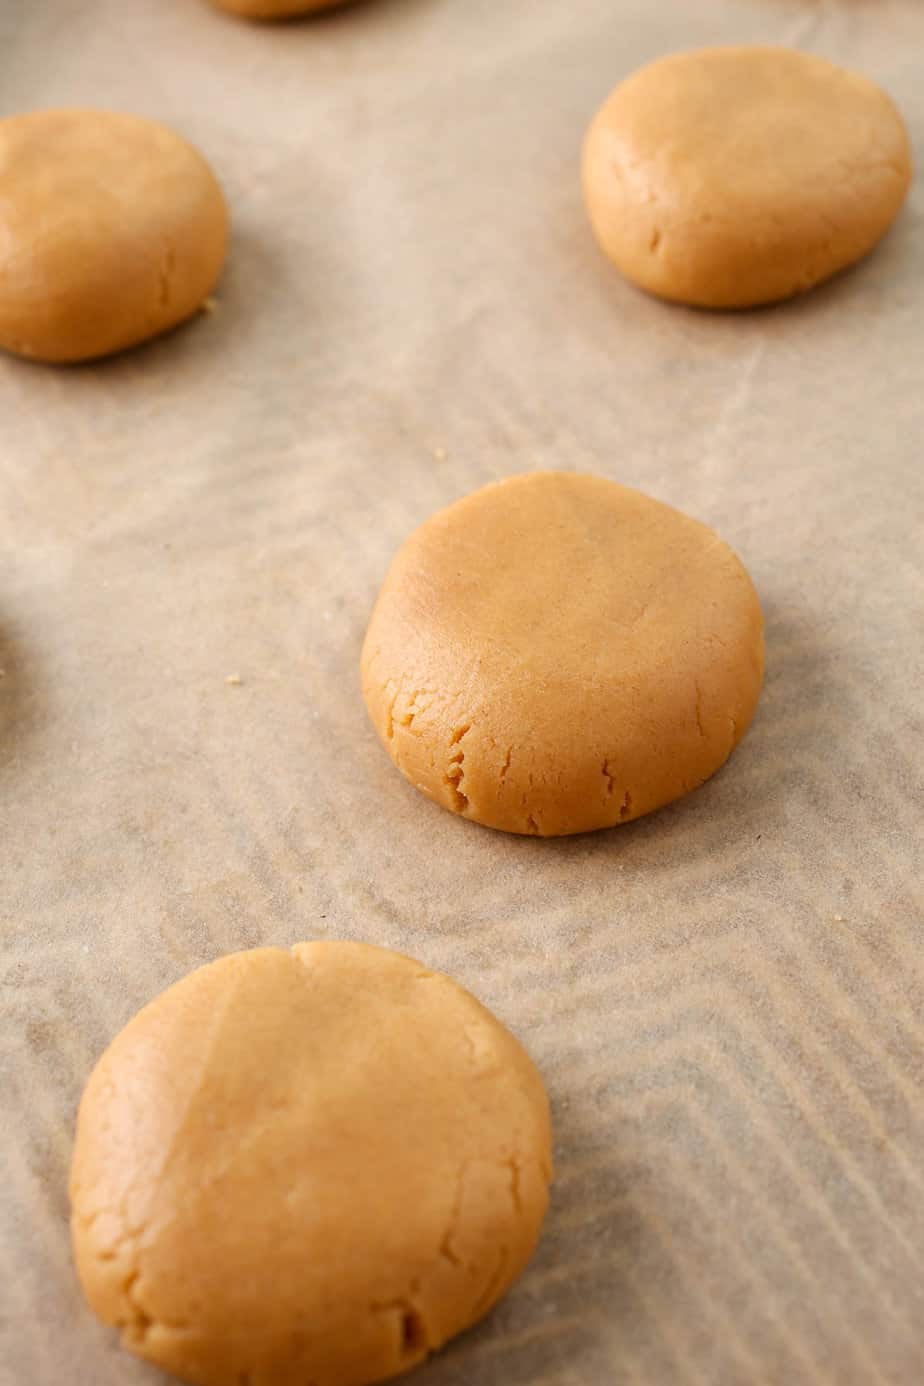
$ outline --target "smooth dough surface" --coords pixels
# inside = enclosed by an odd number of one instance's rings
[[[394,559],[372,614],[362,653],[362,687],[371,719],[393,761],[413,785],[441,805],[481,824],[522,834],[560,835],[613,826],[651,811],[698,786],[724,762],[751,722],[763,674],[762,616],[753,585],[735,554],[707,527],[638,492],[594,476],[536,471],[487,486],[431,517],[406,541]]]
[[[119,1326],[128,1349],[200,1386],[358,1386],[399,1374],[486,1313],[520,1273],[534,1249],[546,1208],[552,1160],[548,1104],[542,1081],[522,1047],[471,995],[445,977],[388,950],[352,943],[319,942],[233,954],[192,973],[144,1008],[114,1040],[91,1075],[80,1106],[71,1178],[72,1234],[77,1267],[86,1296],[101,1319]]]
[[[590,125],[583,150],[583,186],[590,219],[600,247],[627,277],[655,295],[697,306],[719,308],[745,307],[782,299],[810,288],[863,257],[881,238],[902,206],[912,174],[908,133],[894,104],[878,86],[819,57],[783,48],[755,46],[698,50],[663,58],[637,71],[614,90]]]
[[[342,6],[351,0],[211,0],[215,6],[226,11],[246,18],[270,20],[292,18]]]
[[[0,120],[0,346],[18,354],[49,362],[73,362],[106,355],[160,334],[195,313],[215,284],[225,256],[228,220],[224,197],[207,163],[186,141],[160,123],[121,113],[91,110],[48,110]]]

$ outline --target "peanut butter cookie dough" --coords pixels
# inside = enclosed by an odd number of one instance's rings
[[[705,49],[665,57],[637,71],[614,90],[590,125],[583,151],[583,190],[593,230],[604,252],[630,280],[657,296],[701,307],[736,308],[768,303],[809,289],[868,254],[890,226],[905,199],[911,176],[910,144],[904,122],[888,96],[870,80],[812,55],[779,47],[752,46]]]
[[[435,802],[473,821],[516,833],[552,836],[609,827],[650,812],[702,784],[727,758],[751,723],[763,674],[762,614],[752,583],[735,554],[707,527],[634,490],[591,476],[537,471],[487,486],[431,517],[405,542],[392,563],[373,612],[362,651],[362,683],[369,714],[390,757],[410,782]]]
[[[80,1107],[71,1179],[73,1247],[84,1292],[99,1317],[119,1327],[129,1350],[199,1386],[362,1386],[403,1372],[486,1313],[524,1268],[535,1246],[546,1209],[551,1157],[548,1103],[541,1079],[522,1047],[472,996],[447,978],[389,950],[353,943],[319,942],[233,954],[190,974],[143,1009],[111,1043],[88,1082]]]
[[[210,0],[213,5],[230,13],[246,18],[261,20],[278,20],[296,17],[338,7],[351,2],[351,0]]]
[[[225,256],[228,220],[223,194],[204,158],[174,132],[156,122],[116,112],[71,109],[34,112],[0,120],[0,348],[47,362],[74,362],[106,355],[160,334],[194,314],[215,284]]]

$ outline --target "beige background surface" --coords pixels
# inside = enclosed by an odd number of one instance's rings
[[[924,152],[924,7],[914,1],[377,0],[319,21],[270,30],[246,27],[193,0],[7,0],[0,11],[1,114],[42,104],[105,103],[170,120],[211,158],[232,202],[235,241],[215,312],[160,343],[104,365],[61,371],[0,360],[0,1008],[0,1381],[3,1386],[130,1386],[162,1379],[121,1352],[81,1305],[69,1261],[65,1185],[75,1104],[92,1063],[115,1030],[162,986],[224,950],[342,935],[400,947],[465,982],[522,1037],[546,1075],[555,1107],[559,1175],[543,1247],[520,1286],[490,1320],[418,1374],[419,1386],[915,1385],[924,1379],[924,944],[913,857],[919,813],[924,262],[920,181],[895,232],[866,265],[801,302],[763,313],[714,317],[665,307],[634,292],[597,255],[578,199],[577,152],[584,125],[611,85],[638,63],[673,48],[716,41],[784,39],[862,68],[893,92]],[[727,768],[698,794],[653,818],[597,836],[552,842],[506,838],[455,819],[418,798],[386,761],[361,708],[356,665],[365,619],[392,551],[429,511],[485,481],[536,466],[590,469],[642,488],[715,526],[749,565],[767,610],[769,678],[754,728]]]

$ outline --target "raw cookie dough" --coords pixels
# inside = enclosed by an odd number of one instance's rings
[[[73,362],[105,355],[160,334],[195,313],[214,285],[225,257],[228,218],[222,192],[204,159],[174,132],[156,122],[121,113],[90,110],[48,110],[0,120],[0,348],[48,362]]]
[[[291,18],[341,6],[350,0],[211,0],[215,6],[231,13],[247,18],[267,20]]]
[[[392,563],[370,621],[362,655],[362,684],[369,714],[392,760],[412,784],[441,805],[485,825],[522,834],[558,835],[608,827],[652,811],[703,783],[724,762],[751,722],[763,674],[762,615],[752,583],[735,554],[707,527],[634,490],[591,476],[539,471],[489,485],[433,516],[406,541]]]
[[[882,90],[867,79],[814,56],[784,48],[755,46],[707,49],[666,57],[641,69],[615,89],[590,125],[583,151],[583,189],[592,227],[603,250],[629,279],[660,297],[703,307],[732,308],[763,304],[805,291],[863,257],[882,237],[902,205],[912,176],[909,139],[900,114]]]
[[[233,954],[190,974],[143,1009],[107,1048],[88,1082],[79,1110],[71,1183],[73,1247],[84,1292],[99,1317],[121,1328],[124,1345],[138,1355],[201,1386],[360,1386],[403,1372],[486,1313],[522,1271],[535,1246],[545,1212],[551,1167],[549,1111],[543,1083],[526,1053],[500,1022],[451,980],[389,950],[353,943],[319,942]]]

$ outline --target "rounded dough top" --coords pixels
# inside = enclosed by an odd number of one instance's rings
[[[161,333],[194,313],[215,284],[225,255],[228,217],[223,195],[208,165],[191,145],[160,123],[121,113],[91,110],[48,110],[0,120],[0,346],[26,356],[53,362],[77,361],[107,354]]]
[[[634,490],[594,476],[538,471],[491,484],[431,517],[405,542],[392,563],[371,618],[362,656],[363,687],[372,720],[395,763],[415,786],[444,806],[484,824],[520,833],[555,835],[614,825],[649,811],[698,785],[724,761],[751,721],[761,682],[763,665],[762,617],[753,585],[733,552],[707,527]]]
[[[400,1373],[486,1312],[521,1271],[535,1245],[546,1207],[551,1165],[548,1105],[542,1082],[521,1045],[470,995],[447,978],[390,951],[359,944],[321,942],[235,954],[195,971],[144,1008],[115,1039],[93,1072],[81,1102],[71,1180],[73,1242],[83,1288],[97,1314],[120,1328],[130,1350],[202,1386],[305,1386],[358,1386]]]
[[[588,211],[600,245],[628,277],[655,294],[701,306],[732,307],[771,301],[811,287],[867,253],[888,228],[904,200],[910,180],[911,158],[907,131],[893,103],[875,83],[815,56],[784,48],[755,46],[696,50],[663,58],[639,70],[615,89],[592,122],[584,145],[583,176]]]

